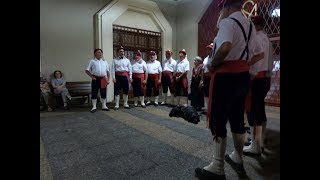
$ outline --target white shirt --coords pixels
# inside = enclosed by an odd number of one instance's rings
[[[180,72],[183,73],[190,70],[190,67],[189,62],[187,58],[183,59],[182,61],[180,60],[177,61],[176,72]]]
[[[132,77],[132,69],[130,60],[125,57],[124,56],[121,60],[118,56],[117,58],[113,59],[111,73],[112,71],[112,76],[115,80],[115,72],[120,71],[125,71],[129,72],[129,75],[131,79]]]
[[[131,63],[132,69],[132,73],[145,73],[143,72],[147,71],[147,67],[146,62],[142,59],[141,59],[138,61],[132,60]]]
[[[255,75],[259,72],[262,71],[271,71],[273,66],[272,67],[272,62],[273,60],[271,55],[270,57],[270,51],[272,54],[272,47],[270,50],[271,43],[269,40],[269,39],[265,33],[262,30],[257,32],[257,40],[256,42],[261,44],[262,48],[264,51],[264,58],[260,60],[250,67],[250,74]]]
[[[176,68],[176,64],[177,64],[176,60],[175,60],[171,58],[169,59],[170,60],[166,59],[162,62],[163,64],[163,71],[167,71],[174,72]]]
[[[107,71],[110,71],[109,66],[109,65],[106,60],[101,59],[99,60],[95,58],[91,60],[90,60],[86,69],[87,70],[92,74],[96,76],[101,76],[99,77],[106,76],[107,76]]]
[[[204,59],[203,63],[203,67],[202,68],[204,73],[210,72],[209,71],[207,67],[207,64],[210,64],[212,61],[212,57],[213,57],[212,55],[209,59],[209,55]],[[216,52],[212,52],[214,51],[217,51],[216,47],[215,49],[216,43],[215,45],[216,41],[217,38],[215,37],[213,41],[213,48],[211,52],[209,52],[214,54]]]
[[[242,15],[240,11],[239,11],[232,13],[229,17],[222,19],[219,24],[219,29],[218,33],[216,37],[217,38],[216,42],[217,48],[216,52],[224,42],[228,42],[232,43],[232,48],[228,54],[225,59],[225,61],[235,60],[239,60],[244,49],[245,49],[246,43],[241,29],[237,23],[232,19],[230,18],[232,17],[236,19],[240,22],[244,29],[247,37],[248,37],[250,25],[251,22],[246,18]],[[252,56],[260,53],[264,51],[263,50],[259,43],[255,43],[256,39],[256,30],[253,24],[252,25],[252,30],[250,40],[248,44],[249,50],[249,60],[250,60]],[[247,54],[245,53],[243,58],[241,59],[246,59]]]
[[[150,59],[146,64],[147,64],[147,73],[150,74],[157,74],[162,72],[162,68],[160,62],[158,60],[154,60],[153,63]]]
[[[207,67],[207,64],[209,63],[210,64],[212,60],[212,58],[210,58],[210,62],[209,62],[208,63],[209,56],[209,55],[204,59],[203,64],[203,68],[202,66],[203,72],[204,73],[210,72],[209,71]]]

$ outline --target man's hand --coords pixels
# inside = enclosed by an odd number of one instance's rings
[[[201,80],[199,84],[199,88],[201,88],[205,85],[203,85],[203,80]]]

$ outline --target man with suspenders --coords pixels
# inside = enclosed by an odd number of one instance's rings
[[[202,179],[225,179],[224,164],[224,160],[229,163],[234,170],[241,176],[245,176],[246,173],[243,167],[242,151],[243,151],[245,133],[244,124],[244,106],[245,98],[249,88],[250,78],[248,60],[254,55],[263,54],[262,48],[255,43],[256,31],[254,27],[250,21],[242,15],[241,11],[243,0],[224,0],[223,7],[220,13],[221,19],[218,33],[216,37],[216,42],[217,48],[210,66],[209,70],[213,72],[210,82],[210,87],[208,109],[208,115],[209,127],[213,136],[214,152],[212,162],[203,168],[195,168],[196,176]],[[234,151],[229,155],[225,155],[227,140],[227,133],[226,124],[229,121],[233,139]]]

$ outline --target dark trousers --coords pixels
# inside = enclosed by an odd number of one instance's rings
[[[105,99],[106,97],[106,88],[101,88],[101,78],[97,77],[96,76],[96,80],[92,80],[91,87],[92,96],[91,99],[97,99],[97,95],[100,88],[100,92],[101,98]]]
[[[161,79],[162,85],[162,87],[163,93],[167,93],[168,91],[168,86],[170,90],[170,94],[171,92],[173,95],[174,91],[174,82],[171,83],[170,77],[168,76],[162,76],[162,81]]]
[[[114,95],[119,95],[120,93],[121,88],[123,90],[123,94],[128,94],[129,88],[128,80],[126,76],[121,76],[115,75],[116,79],[116,83],[114,83]]]
[[[141,88],[142,81],[141,83],[141,78],[133,78],[132,87],[133,89],[133,93],[134,97],[143,96],[144,96],[144,92],[142,86]]]
[[[190,90],[191,88],[190,98],[191,102],[191,106],[192,106],[197,110],[201,110],[202,107],[204,107],[204,97],[203,88],[199,88],[200,80],[200,78],[197,78],[193,77],[191,81]]]
[[[155,84],[159,82],[154,82],[156,81],[152,78],[148,77],[147,84],[147,88],[146,93],[147,97],[151,97],[152,89],[153,91],[154,96],[158,96],[159,94],[159,86],[155,86],[157,85]]]
[[[217,73],[215,76],[213,88],[212,105],[210,128],[213,136],[222,137],[222,138],[226,137],[227,133],[226,124],[229,119],[231,130],[234,133],[242,134],[245,133],[244,124],[244,116],[245,100],[248,90],[249,90],[250,78],[249,72],[242,72],[240,73]]]
[[[188,94],[188,88],[184,88],[183,83],[181,78],[180,80],[175,82],[175,96],[187,96]]]
[[[267,121],[265,109],[265,103],[264,101],[267,94],[270,88],[270,84],[271,80],[270,77],[264,77],[266,78],[261,78],[253,79],[251,83],[251,108],[249,113],[248,120],[250,126],[255,126],[253,125],[261,126],[263,122]]]
[[[210,76],[204,76],[203,79],[203,86],[204,84],[203,88],[204,94],[205,97],[209,97],[209,93],[210,79],[211,79]]]

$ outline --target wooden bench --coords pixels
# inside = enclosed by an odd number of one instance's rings
[[[69,91],[70,95],[73,97],[78,97],[82,96],[83,97],[87,97],[88,101],[88,104],[90,104],[91,98],[90,100],[91,92],[91,81],[80,81],[78,82],[66,82],[66,87]]]

